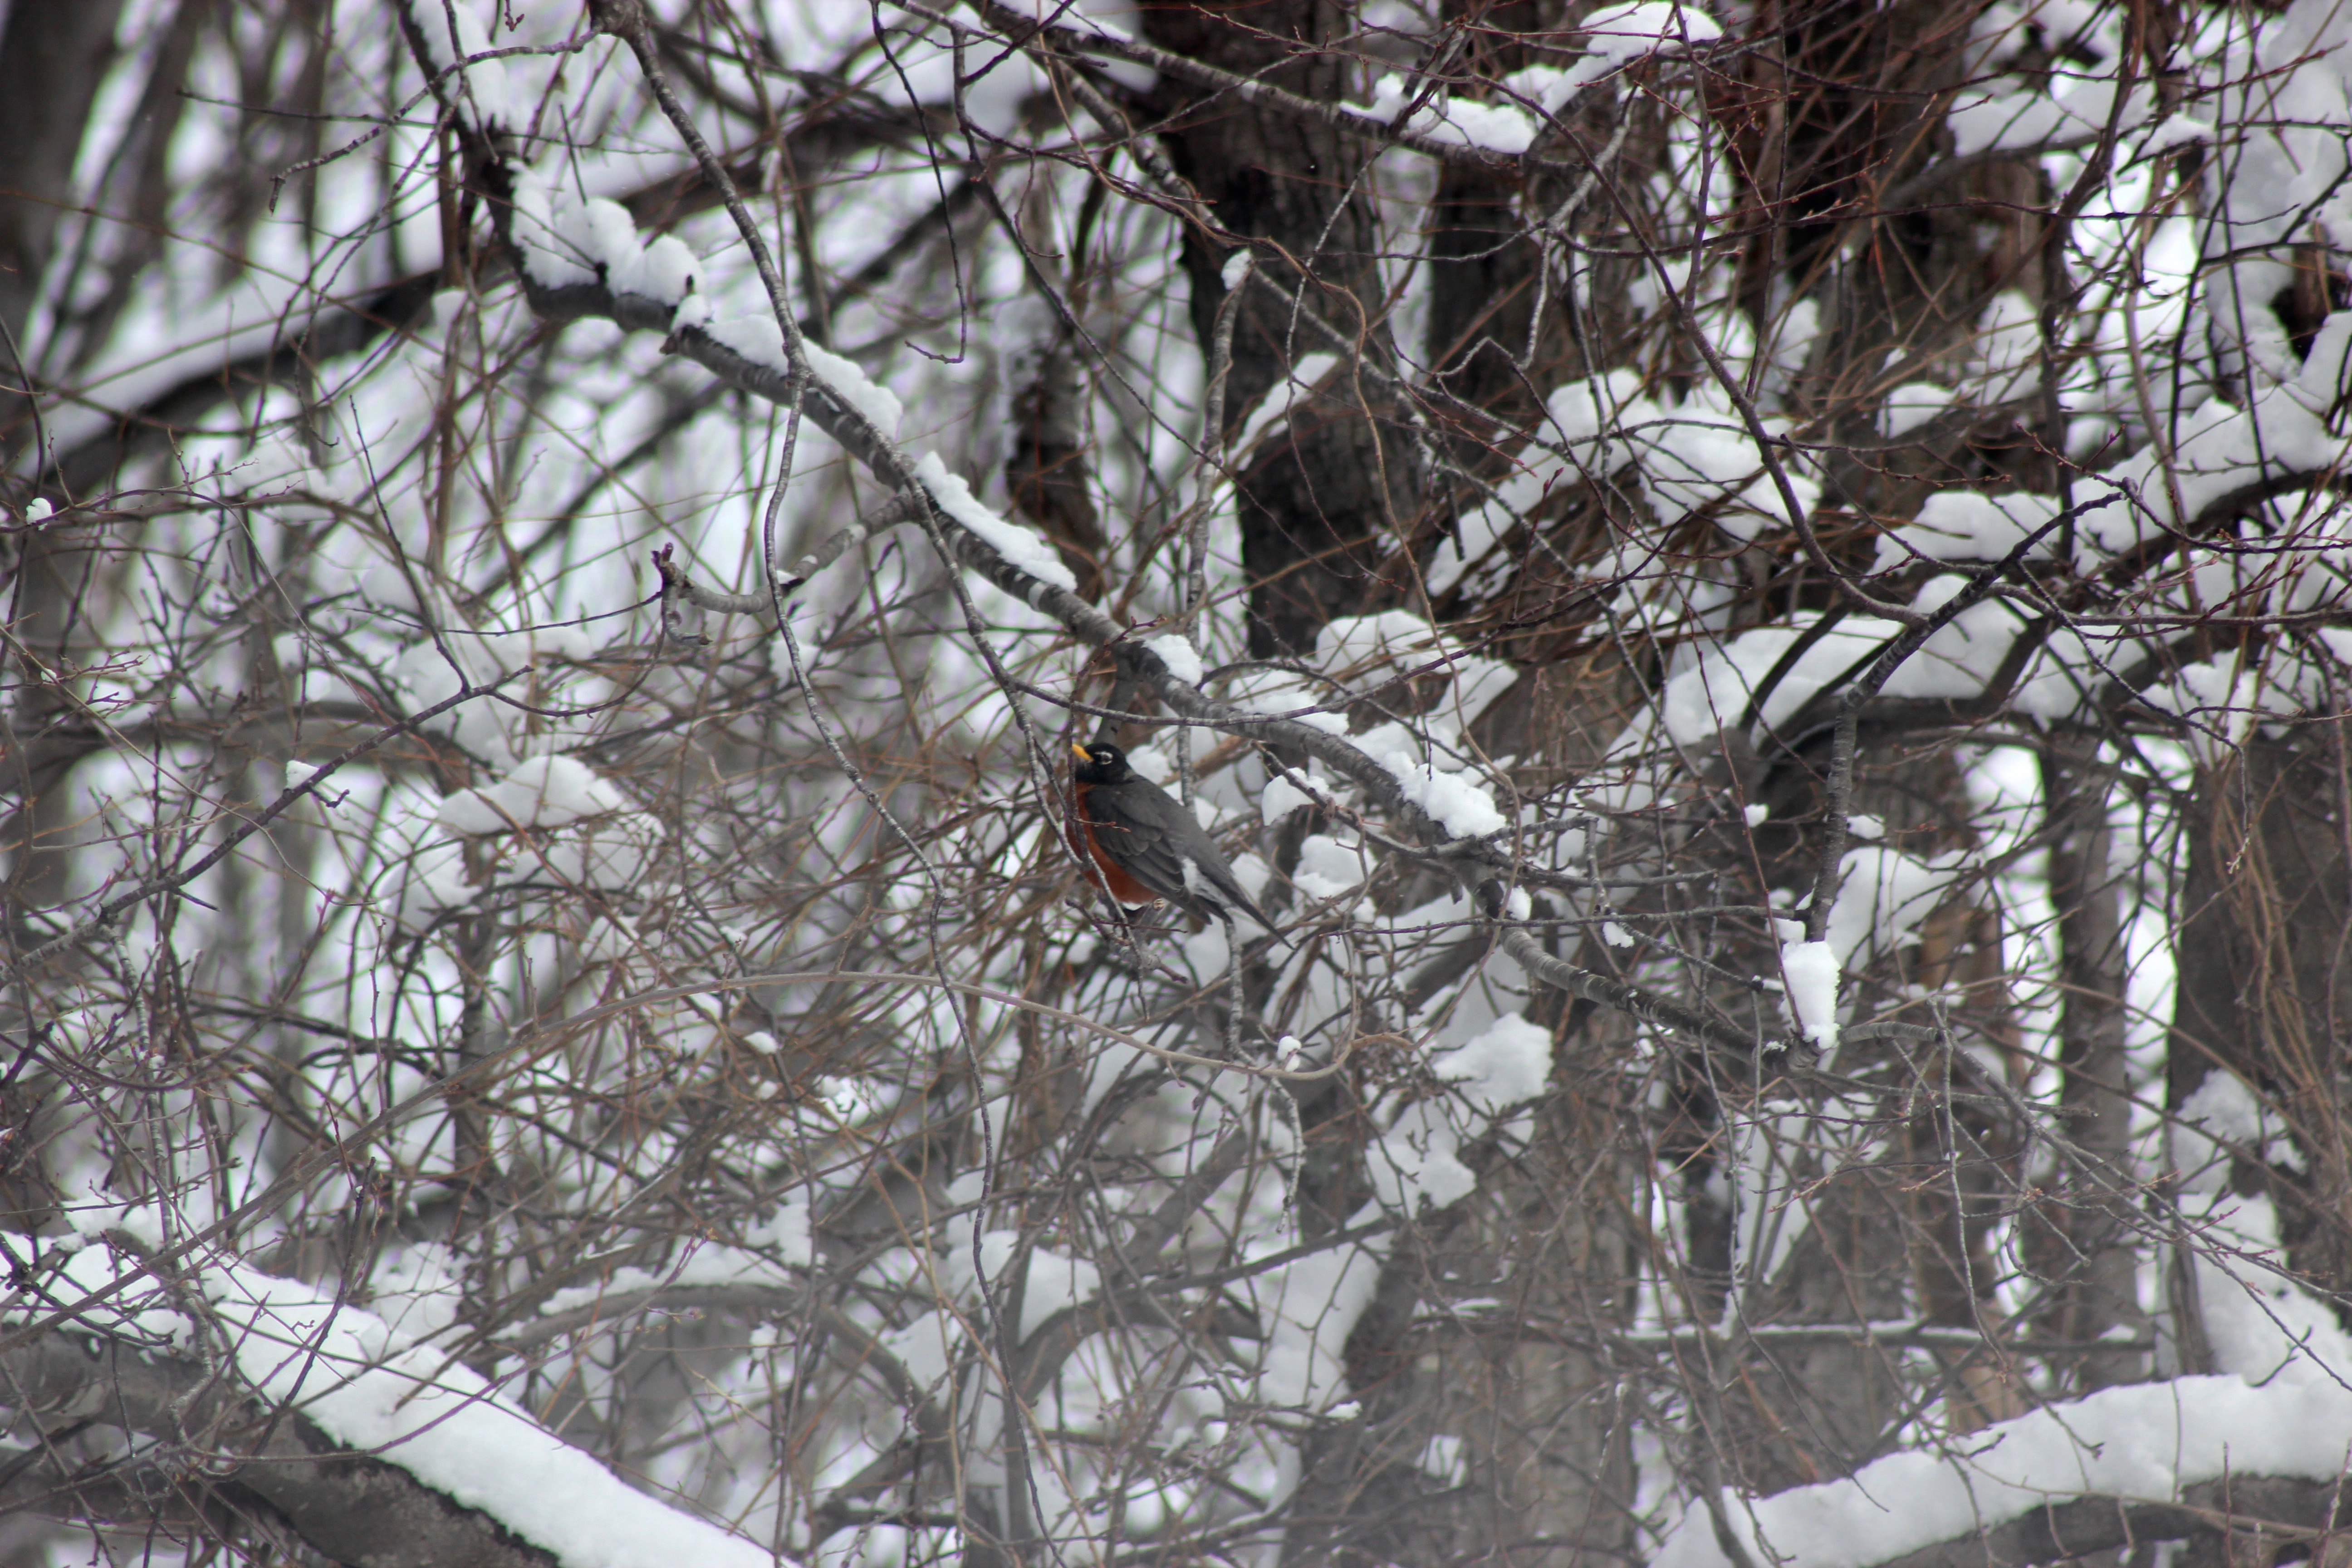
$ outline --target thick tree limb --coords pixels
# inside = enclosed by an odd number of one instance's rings
[[[1975,1533],[1889,1559],[1874,1568],[2011,1568],[2071,1560],[2121,1547],[2161,1541],[2186,1540],[2189,1552],[2177,1562],[2198,1565],[2269,1562],[2287,1544],[2310,1544],[2339,1528],[2338,1483],[2253,1476],[2190,1487],[2180,1503],[2096,1496],[2073,1499]]]
[[[487,1514],[459,1506],[392,1463],[342,1450],[299,1415],[262,1410],[199,1363],[107,1339],[90,1344],[61,1332],[0,1350],[0,1398],[52,1429],[77,1421],[111,1426],[156,1445],[134,1465],[85,1476],[68,1469],[58,1451],[35,1456],[0,1488],[5,1503],[60,1518],[129,1524],[249,1510],[263,1503],[322,1556],[354,1568],[551,1568],[553,1555],[519,1540]]]

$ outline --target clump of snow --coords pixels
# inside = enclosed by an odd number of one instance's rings
[[[556,202],[571,199],[552,190],[545,178],[528,169],[517,171],[510,230],[525,268],[542,287],[559,288],[596,282],[597,277],[592,258],[581,253],[561,236],[569,226],[561,224],[556,215]]]
[[[2263,721],[2291,717],[2320,703],[2332,703],[2326,681],[2302,661],[2279,649],[2265,657],[2233,652],[2183,665],[2168,679],[2147,689],[2142,695],[2151,707],[2175,714],[2185,721],[2188,746],[2200,761],[2211,765],[2236,751]]]
[[[1431,1437],[1416,1463],[1416,1468],[1442,1487],[1460,1487],[1467,1479],[1468,1465],[1464,1440],[1460,1436],[1442,1434]]]
[[[1732,1218],[1733,1275],[1744,1295],[1769,1287],[1811,1226],[1804,1190],[1820,1171],[1851,1168],[1875,1159],[1883,1144],[1884,1121],[1868,1103],[1832,1096],[1816,1112],[1784,1100],[1762,1102],[1755,1113],[1729,1120],[1724,1192]],[[1726,1302],[1727,1321],[1740,1304],[1736,1298]]]
[[[2264,1163],[2302,1170],[2304,1158],[2285,1131],[2283,1120],[2233,1074],[2217,1066],[2179,1109],[2178,1121],[2168,1128],[2172,1162],[2185,1193],[2213,1194],[2221,1193],[2227,1185],[2232,1144]]]
[[[887,438],[895,438],[904,421],[904,406],[893,394],[874,382],[855,363],[814,343],[803,342],[803,355],[821,391],[842,406],[856,413]],[[789,353],[782,327],[772,311],[709,321],[702,329],[713,341],[751,362],[781,375],[790,372]],[[971,506],[984,512],[974,500]]]
[[[1988,689],[2025,625],[2018,608],[2004,601],[1990,598],[1959,613],[1934,632],[1885,681],[1881,694],[1890,697],[1933,698],[1972,698]],[[1948,574],[1927,580],[1915,598],[1913,607],[1927,614],[1937,610],[1968,587],[1967,578]]]
[[[1717,524],[1726,534],[1743,542],[1755,538],[1764,526],[1786,521],[1784,502],[1745,423],[1721,387],[1710,382],[1694,388],[1676,406],[1658,409],[1641,434],[1641,479],[1654,502],[1675,517],[1710,507],[1717,509]],[[1818,500],[1818,483],[1792,460],[1794,448],[1784,450],[1780,463],[1801,506],[1810,510]],[[1785,434],[1788,421],[1776,417],[1763,421],[1768,435]],[[1633,410],[1628,409],[1623,423],[1633,427]]]
[[[710,1244],[695,1245],[675,1266],[662,1271],[629,1266],[614,1268],[604,1280],[554,1291],[539,1305],[541,1315],[552,1316],[620,1301],[622,1298],[669,1289],[703,1288],[750,1283],[786,1286],[793,1278],[756,1247],[772,1250],[786,1267],[807,1267],[814,1258],[809,1212],[804,1200],[785,1205],[773,1218],[746,1229],[746,1248]]]
[[[1795,1023],[1817,1048],[1826,1051],[1835,1045],[1837,1037],[1837,992],[1840,971],[1829,941],[1783,942],[1781,950],[1781,966],[1786,986],[1786,996]]]
[[[886,437],[895,438],[903,422],[904,409],[897,396],[870,379],[855,363],[813,342],[803,342],[803,352],[809,366],[833,397],[856,412]]]
[[[1333,898],[1360,887],[1369,874],[1361,851],[1326,835],[1309,835],[1301,844],[1297,866],[1293,874],[1294,883],[1312,899]]]
[[[1453,98],[1442,92],[1429,92],[1421,106],[1405,114],[1415,95],[1402,77],[1392,73],[1383,76],[1375,87],[1371,103],[1362,110],[1367,117],[1437,142],[1515,154],[1527,151],[1538,129],[1534,118],[1511,104],[1488,105]]]
[[[575,759],[556,754],[526,758],[493,785],[453,794],[444,803],[438,821],[445,831],[458,837],[499,832],[514,827],[554,827],[628,809],[628,801],[616,788]]]
[[[1266,1331],[1257,1380],[1259,1395],[1269,1405],[1321,1412],[1333,1405],[1345,1388],[1345,1342],[1376,1292],[1388,1238],[1380,1236],[1362,1243],[1328,1248],[1289,1262],[1251,1280],[1253,1303]],[[1369,1205],[1349,1220],[1351,1226],[1374,1215]],[[1282,1244],[1267,1237],[1258,1247],[1273,1252]]]
[[[622,247],[620,254],[607,258],[607,283],[617,293],[634,294],[676,307],[693,292],[701,263],[689,247],[677,237],[665,235],[640,248],[633,243]]]
[[[1791,1562],[1811,1568],[1864,1568],[1942,1542],[1960,1540],[2082,1493],[2144,1499],[2179,1499],[2188,1488],[2231,1474],[2330,1480],[2339,1473],[2352,1434],[2352,1394],[2331,1383],[2252,1387],[2239,1376],[2197,1376],[2113,1388],[1975,1431],[1943,1453],[1907,1450],[1874,1461],[1850,1478],[1746,1500],[1727,1490],[1722,1511],[1752,1563]],[[1654,1568],[1728,1568],[1707,1509],[1695,1501],[1653,1561]]]
[[[1236,706],[1252,712],[1292,718],[1296,721],[1334,734],[1347,734],[1348,723],[1344,714],[1328,710],[1328,688],[1297,673],[1278,669],[1248,670],[1232,683],[1230,697]]]
[[[36,497],[26,506],[25,514],[27,522],[37,527],[46,523],[55,514],[52,503],[45,497]]]
[[[2211,1196],[2201,1217],[2191,1212],[2199,1237],[2192,1251],[2201,1324],[2216,1366],[2253,1383],[2324,1389],[2344,1397],[2344,1384],[2352,1378],[2352,1342],[2333,1309],[2281,1271],[2284,1259],[2274,1204],[2266,1194],[2242,1198],[2219,1193]]]
[[[1551,1069],[1551,1040],[1549,1032],[1514,1014],[1502,1016],[1465,1044],[1433,1056],[1430,1064],[1433,1075],[1454,1088],[1472,1113],[1465,1117],[1457,1100],[1445,1097],[1417,1100],[1405,1106],[1367,1154],[1367,1167],[1377,1200],[1383,1207],[1410,1215],[1422,1207],[1445,1208],[1475,1191],[1476,1176],[1459,1157],[1464,1144],[1485,1133],[1499,1115],[1539,1095]]]
[[[275,1278],[235,1262],[214,1259],[195,1276],[244,1379],[269,1404],[296,1406],[336,1444],[394,1464],[463,1507],[477,1509],[568,1568],[663,1568],[684,1560],[716,1568],[772,1568],[768,1549],[636,1490],[584,1452],[564,1444],[442,1348],[419,1343],[380,1317],[296,1280]],[[194,1334],[178,1312],[144,1306],[148,1298],[135,1283],[113,1309],[125,1331],[189,1347]],[[86,1245],[67,1258],[60,1286],[83,1295],[118,1283],[110,1247]],[[157,1245],[163,1239],[152,1209],[114,1216],[111,1204],[99,1226],[118,1226]],[[421,1258],[416,1268],[391,1276],[394,1300],[433,1291],[433,1269]],[[47,1310],[47,1300],[16,1307],[19,1318]]]
[[[427,930],[444,910],[462,907],[472,896],[461,847],[453,842],[426,845],[395,862],[373,890],[374,903],[398,926],[414,932]]]
[[[751,363],[781,375],[788,374],[790,368],[782,331],[771,312],[710,320],[701,329],[713,341]]]
[[[1707,649],[1668,679],[1657,706],[1670,739],[1678,746],[1710,744],[1720,731],[1737,721],[1755,697],[1763,679],[1812,623],[1810,614],[1800,614],[1785,626],[1756,628]],[[1781,677],[1757,714],[1759,725],[1775,726],[1791,718],[1826,687],[1886,641],[1884,630],[1847,624],[1819,638]]]
[[[1240,287],[1253,267],[1255,260],[1254,254],[1245,247],[1231,252],[1222,267],[1221,276],[1223,288],[1229,291]]]
[[[2045,145],[2077,146],[2095,142],[2105,133],[2115,108],[2116,83],[2111,76],[2094,77],[2068,69],[2011,91],[1963,93],[1947,117],[1958,153],[1964,157],[1992,150],[2025,151]],[[2136,84],[2127,92],[2121,114],[2114,121],[2133,159],[2145,159],[2178,146],[2212,139],[2214,125],[2178,112],[2158,121],[2158,100],[2146,85]]]
[[[1954,395],[1949,389],[1929,383],[1911,383],[1897,386],[1885,395],[1877,420],[1882,436],[1896,439],[1930,422],[1955,403]]]
[[[1937,493],[1923,503],[1914,521],[1879,538],[1872,570],[1876,572],[1904,565],[1916,554],[1942,562],[2000,560],[2013,552],[2029,535],[2049,524],[2061,510],[2055,498],[2016,492],[1995,496],[1971,490],[1954,490]],[[2055,533],[2038,542],[2029,557],[2044,559],[2055,550]]]
[[[1839,889],[1824,936],[1837,968],[1859,968],[1871,953],[1889,952],[1910,940],[1920,922],[1932,913],[1966,869],[1966,852],[1958,851],[1923,859],[1885,846],[1850,847],[1841,863]]]
[[[1458,839],[1470,839],[1503,830],[1507,821],[1496,807],[1493,795],[1460,773],[1447,773],[1433,764],[1391,752],[1383,760],[1407,798],[1435,819],[1438,825]]]
[[[1414,757],[1410,738],[1393,722],[1357,737],[1359,748],[1382,766],[1397,783],[1402,796],[1422,809],[1454,837],[1475,837],[1499,831],[1507,825],[1489,792],[1462,773],[1445,771]]]
[[[1603,377],[1581,378],[1556,389],[1547,400],[1547,420],[1489,500],[1459,519],[1460,550],[1442,542],[1428,570],[1430,593],[1443,595],[1465,583],[1483,586],[1470,576],[1500,541],[1533,518],[1558,487],[1612,477],[1631,464],[1634,484],[1651,505],[1672,519],[1703,509],[1727,535],[1743,542],[1786,521],[1785,503],[1742,416],[1718,385],[1699,385],[1678,402],[1644,396],[1639,374],[1622,367]],[[1818,500],[1819,481],[1790,448],[1780,453],[1781,468],[1801,505],[1810,510]],[[1788,433],[1790,421],[1776,414],[1761,420],[1767,438]],[[1604,559],[1591,567],[1596,575],[1607,574],[1611,563]]]
[[[1472,1040],[1432,1058],[1431,1069],[1442,1080],[1454,1085],[1473,1107],[1489,1115],[1539,1096],[1552,1068],[1552,1039],[1549,1031],[1515,1013],[1501,1016]]]
[[[524,876],[546,875],[570,885],[611,890],[625,889],[641,879],[664,835],[656,818],[630,809],[624,795],[573,758],[545,755],[525,758],[493,785],[455,793],[441,804],[435,822],[443,833],[460,838],[518,831],[533,835],[521,853]],[[436,896],[442,889],[430,881],[421,891]]]
[[[1296,810],[1315,804],[1312,796],[1291,783],[1286,777],[1278,774],[1268,782],[1260,796],[1259,804],[1262,819],[1270,826],[1277,823]]]
[[[542,287],[556,288],[602,281],[616,293],[642,296],[677,310],[694,292],[702,266],[689,247],[675,237],[659,237],[648,244],[639,242],[634,220],[623,205],[598,197],[583,201],[569,191],[555,188],[533,171],[518,174],[510,231],[521,253],[523,266]]]
[[[1651,55],[1721,37],[1721,26],[1695,5],[1643,0],[1599,8],[1576,26],[1586,34],[1584,55],[1567,68],[1529,67],[1506,77],[1506,87],[1538,104],[1546,114],[1557,113],[1581,88]]]
[[[1190,686],[1198,687],[1205,677],[1206,672],[1199,651],[1187,637],[1174,635],[1162,635],[1147,639],[1145,645],[1165,663],[1176,679]]]
[[[1456,520],[1461,547],[1442,543],[1428,569],[1427,585],[1433,596],[1453,591],[1510,531],[1524,521],[1556,487],[1575,482],[1582,472],[1608,475],[1622,458],[1619,449],[1594,438],[1638,399],[1641,383],[1637,374],[1622,368],[1604,378],[1575,381],[1555,391],[1547,401],[1546,443],[1531,445],[1519,455],[1516,468],[1497,485],[1492,499]]]
[[[919,460],[914,472],[941,510],[1019,570],[1036,579],[1075,593],[1076,579],[1040,534],[1007,521],[981,503],[962,479],[950,470],[936,452],[927,453]]]

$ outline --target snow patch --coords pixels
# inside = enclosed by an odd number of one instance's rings
[[[1781,949],[1781,965],[1786,985],[1786,997],[1795,1023],[1817,1048],[1825,1051],[1834,1047],[1837,1039],[1837,992],[1840,970],[1828,941],[1785,942]]]
[[[937,452],[928,452],[916,463],[915,475],[944,513],[1019,570],[1038,580],[1074,593],[1077,587],[1076,578],[1040,534],[1008,521],[978,501],[965,480],[949,469]]]
[[[1176,679],[1187,685],[1197,688],[1204,679],[1206,672],[1200,652],[1187,637],[1175,635],[1162,635],[1147,639],[1145,646],[1166,664]]]

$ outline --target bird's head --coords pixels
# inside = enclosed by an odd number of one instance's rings
[[[1108,742],[1081,743],[1073,742],[1074,763],[1073,775],[1076,782],[1086,784],[1117,784],[1133,775],[1124,752],[1117,746]]]

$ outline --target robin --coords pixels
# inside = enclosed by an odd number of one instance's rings
[[[1242,889],[1232,869],[1190,809],[1132,770],[1122,750],[1105,742],[1088,745],[1073,742],[1074,813],[1070,826],[1071,846],[1092,860],[1110,893],[1122,905],[1140,907],[1163,900],[1192,914],[1228,921],[1235,910],[1248,915],[1271,933],[1276,928]]]

